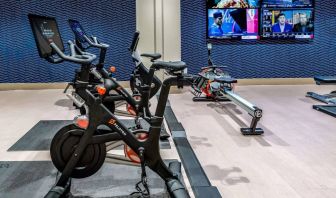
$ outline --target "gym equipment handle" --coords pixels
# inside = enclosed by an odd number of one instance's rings
[[[54,42],[50,43],[50,45],[60,58],[61,58],[68,61],[83,64],[89,64],[96,59],[96,55],[85,52],[85,53],[78,50],[77,48],[75,49],[75,45],[72,41],[68,41],[69,46],[71,55],[65,55],[58,47]],[[80,54],[78,54],[77,55],[76,50],[80,52]]]
[[[109,46],[108,44],[100,43],[98,42],[97,37],[93,37],[92,35],[92,39],[94,41],[91,41],[91,39],[90,39],[85,35],[83,36],[84,38],[89,44],[91,46],[99,48],[108,48]]]

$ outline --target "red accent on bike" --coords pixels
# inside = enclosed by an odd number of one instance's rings
[[[135,163],[139,163],[141,162],[139,157],[136,152],[131,149],[130,147],[125,144],[124,150],[126,157],[128,157],[131,161]],[[146,141],[148,138],[148,133],[137,133],[139,134],[135,134],[136,138],[140,141]]]
[[[134,115],[132,116],[136,116],[136,112],[134,108],[129,104],[127,104],[127,107],[126,107],[129,114]]]
[[[87,128],[89,125],[89,119],[85,116],[80,116],[76,118],[75,117],[75,121],[74,119],[76,125],[81,128],[83,129],[87,129]]]
[[[104,96],[106,92],[106,88],[101,86],[97,86],[96,89],[98,93],[98,94],[102,96],[103,94]]]
[[[115,73],[116,71],[116,67],[112,66],[110,68],[110,72]]]

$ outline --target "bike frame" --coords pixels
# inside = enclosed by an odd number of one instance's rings
[[[145,102],[142,98],[144,94],[143,93],[143,89],[142,87],[144,82],[135,82],[136,89],[142,97],[140,102],[134,99],[135,98],[113,78],[111,77],[109,73],[104,67],[104,63],[107,51],[107,48],[100,48],[99,62],[96,66],[96,70],[102,75],[103,79],[109,79],[113,83],[112,90],[116,91],[120,96],[108,96],[108,95],[104,97],[104,101],[117,101],[124,100],[139,114],[143,113],[149,116],[151,115],[149,110],[146,105],[141,105]],[[143,63],[140,55],[138,51],[136,50],[139,39],[139,33],[136,33],[132,41],[131,47],[129,49],[132,53],[132,59],[135,64],[135,68],[133,71],[132,76],[135,81],[140,81],[149,78],[151,74],[150,75],[149,71]],[[159,78],[153,75],[150,85],[154,84],[154,87],[151,87],[151,92],[150,92],[148,100],[156,94],[160,88],[162,83]],[[90,47],[85,48],[82,44],[79,39],[76,39],[77,46],[82,50],[84,50]],[[137,115],[140,116],[142,115]]]
[[[155,112],[155,115],[148,118],[150,125],[148,139],[144,141],[137,140],[132,131],[127,128],[122,122],[103,105],[101,96],[94,96],[87,88],[88,75],[82,74],[79,83],[79,87],[77,94],[84,99],[85,103],[88,107],[89,125],[82,137],[81,137],[77,147],[64,169],[60,178],[57,183],[57,186],[64,186],[66,183],[78,161],[82,155],[87,145],[95,143],[106,143],[106,142],[122,140],[145,161],[144,163],[167,182],[170,179],[177,179],[164,163],[160,155],[159,141],[165,106],[171,86],[183,83],[189,84],[191,80],[181,75],[170,77],[163,82],[158,101],[158,105]],[[99,125],[105,125],[111,129],[111,132],[100,135],[95,134],[96,130]],[[144,92],[143,98],[148,98],[150,93],[150,85],[143,86]],[[149,72],[150,76],[147,80],[148,85],[153,80],[155,69],[150,67]],[[82,65],[82,69],[91,67],[88,65]]]

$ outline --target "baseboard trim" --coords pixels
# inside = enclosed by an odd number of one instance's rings
[[[68,84],[67,82],[61,82],[59,83],[0,83],[0,91],[13,90],[33,90],[50,89],[65,89]],[[129,81],[121,81],[123,82],[119,82],[121,86],[126,87],[124,88],[129,88]]]
[[[0,83],[0,89],[1,91],[10,90],[32,90],[49,89],[64,89],[67,85],[67,83]]]
[[[315,82],[313,78],[259,78],[255,79],[238,79],[238,85],[300,85],[311,84],[315,84]]]
[[[311,84],[315,84],[313,78],[269,78],[271,79],[265,78],[260,78],[256,79],[238,79],[238,85],[298,85]],[[9,90],[29,90],[50,89],[64,89],[67,85],[67,83],[63,82],[61,83],[0,83],[0,91]],[[129,81],[122,81],[121,80],[120,85],[126,88],[129,88]],[[173,93],[174,92],[180,92],[176,89],[172,88]]]

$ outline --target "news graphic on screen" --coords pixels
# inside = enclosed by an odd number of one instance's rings
[[[207,0],[207,7],[208,9],[219,8],[259,8],[260,6],[260,1],[262,0]]]
[[[314,39],[314,28],[313,13],[313,9],[264,9],[262,15],[262,38],[285,39]]]
[[[263,0],[262,3],[262,7],[313,7],[313,0]]]
[[[259,19],[258,15],[259,15],[258,9],[208,9],[208,38],[213,39],[259,39]]]

